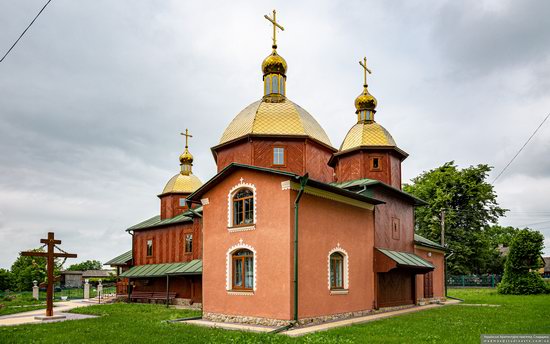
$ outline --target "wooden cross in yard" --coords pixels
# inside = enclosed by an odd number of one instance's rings
[[[47,251],[45,252],[25,251],[20,253],[21,256],[43,257],[47,257],[47,278],[48,282],[47,287],[47,301],[46,316],[53,316],[53,304],[54,272],[54,258],[76,258],[78,255],[64,252],[55,245],[61,244],[61,240],[54,239],[54,232],[48,232],[48,239],[42,239],[39,241],[47,247]],[[55,253],[53,248],[57,248],[63,253]]]

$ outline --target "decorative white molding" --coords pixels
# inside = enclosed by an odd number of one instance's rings
[[[230,232],[240,232],[253,230],[257,227],[254,225],[250,226],[246,226],[234,227],[229,227],[226,229]]]
[[[226,289],[229,293],[232,289],[232,254],[236,251],[240,249],[247,249],[253,252],[254,257],[253,258],[253,291],[256,291],[257,287],[257,255],[256,251],[253,247],[249,245],[244,243],[242,237],[238,243],[232,246],[227,250],[226,257]]]
[[[254,294],[254,292],[236,291],[227,291],[227,294],[230,295],[247,296],[253,296]]]
[[[342,290],[330,290],[330,295],[347,295],[349,292],[349,290],[344,289]]]
[[[228,194],[228,198],[227,217],[228,220],[227,224],[228,230],[233,227],[232,219],[233,205],[232,199],[235,192],[242,188],[247,188],[252,190],[253,194],[253,223],[256,224],[257,220],[257,197],[256,188],[254,184],[244,182],[244,178],[240,177],[240,183],[232,187]],[[253,229],[255,229],[255,225],[254,227]]]
[[[204,207],[204,205],[208,205],[209,203],[209,198],[203,198],[205,199],[201,199],[201,203]]]
[[[349,257],[347,251],[342,248],[338,242],[336,247],[329,251],[327,258],[327,269],[328,283],[328,287],[329,291],[334,292],[331,290],[330,269],[330,257],[333,253],[337,252],[342,254],[344,259],[343,265],[343,272],[344,274],[343,279],[343,283],[344,283],[343,287],[347,295],[347,291],[349,288]]]
[[[291,189],[291,184],[290,180],[285,181],[281,182],[281,188],[284,192],[284,190],[288,190]]]

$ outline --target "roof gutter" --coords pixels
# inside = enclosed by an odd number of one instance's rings
[[[309,179],[308,172],[304,176],[300,177],[300,190],[299,190],[294,203],[294,320],[296,324],[298,321],[298,234],[299,224],[298,220],[299,210],[299,203],[304,192],[307,183]]]

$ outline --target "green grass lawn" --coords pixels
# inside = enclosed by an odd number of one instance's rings
[[[78,313],[100,315],[99,318],[38,325],[24,325],[13,327],[0,327],[0,343],[149,343],[287,343],[292,342],[311,343],[479,343],[479,334],[516,333],[550,333],[550,295],[530,296],[502,296],[490,289],[451,289],[449,294],[466,300],[467,303],[497,304],[501,307],[471,307],[459,305],[438,308],[378,321],[313,334],[295,339],[280,335],[257,334],[205,328],[177,323],[165,323],[164,320],[198,315],[196,311],[167,309],[160,305],[136,304],[117,304],[82,308],[73,311]]]
[[[45,300],[36,300],[32,298],[32,293],[11,293],[0,296],[0,316],[29,311],[46,308],[45,304]]]

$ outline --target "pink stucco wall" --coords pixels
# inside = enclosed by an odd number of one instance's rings
[[[207,312],[288,320],[291,319],[291,266],[292,256],[291,252],[290,213],[290,192],[281,190],[281,182],[288,178],[243,169],[235,171],[202,197],[208,198],[209,204],[203,207],[203,230],[204,234],[203,261],[203,310]],[[231,295],[226,289],[226,258],[228,249],[239,243],[242,238],[243,244],[250,245],[256,252],[256,290],[253,295]],[[256,208],[257,214],[256,229],[247,231],[228,232],[228,192],[236,185],[240,183],[240,178],[243,178],[243,182],[253,184],[256,188]]]
[[[204,236],[203,259],[203,308],[205,312],[286,320],[293,319],[293,261],[294,211],[293,204],[297,191],[283,190],[280,183],[290,178],[243,169],[235,171],[203,196],[209,203],[203,207],[203,228]],[[373,308],[374,294],[373,254],[374,236],[374,226],[373,211],[305,194],[300,204],[299,245],[299,318],[306,318],[369,309]],[[242,240],[243,244],[251,246],[256,253],[256,289],[252,295],[235,294],[226,290],[226,259],[228,250]],[[243,182],[253,184],[256,189],[256,206],[257,216],[255,229],[241,232],[230,232],[227,227],[228,215],[228,194],[235,185],[239,184],[242,177]],[[349,271],[349,291],[347,295],[331,295],[328,286],[328,254],[337,244],[348,253]]]
[[[436,298],[440,297],[444,297],[444,254],[440,251],[434,250],[427,248],[415,246],[415,254],[428,261],[434,265],[435,267],[432,274],[433,278],[433,297]],[[416,287],[417,299],[424,298],[424,275],[419,273],[416,277]],[[431,252],[431,256],[429,255]]]

